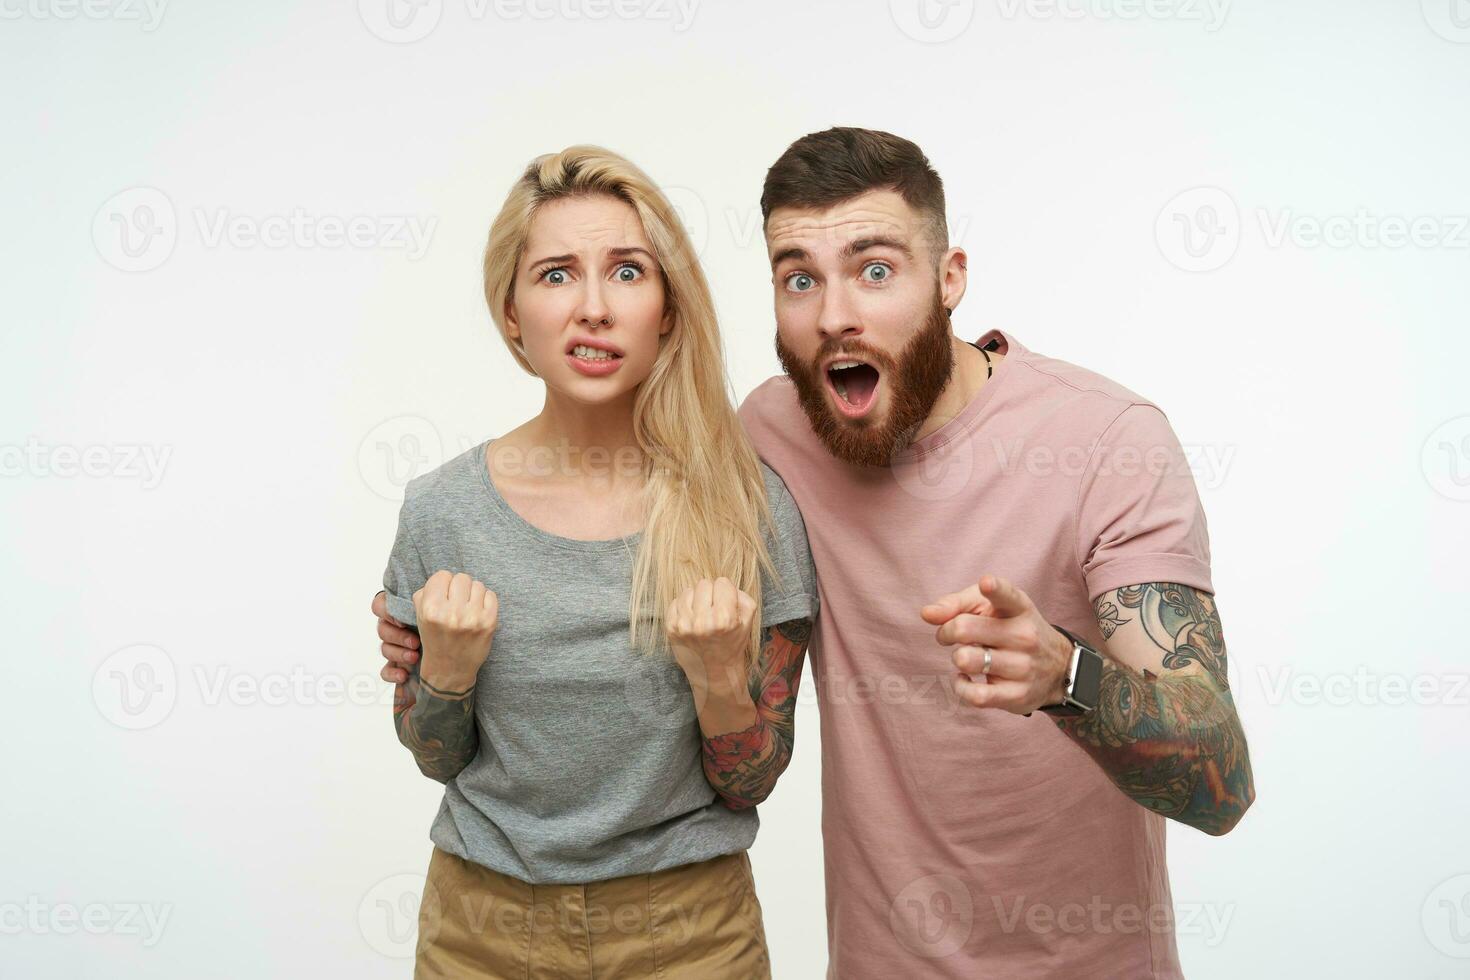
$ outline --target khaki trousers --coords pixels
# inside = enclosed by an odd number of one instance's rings
[[[666,870],[583,884],[534,885],[465,860],[435,846],[431,858],[420,911],[414,978],[495,978],[499,980],[770,980],[762,917],[745,851]]]

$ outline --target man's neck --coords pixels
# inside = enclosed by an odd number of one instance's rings
[[[973,344],[951,336],[955,364],[950,380],[942,392],[913,440],[921,440],[960,414],[991,379],[995,368],[999,367],[1004,355],[997,352],[983,351]]]

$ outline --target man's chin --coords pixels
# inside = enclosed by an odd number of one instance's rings
[[[911,443],[912,433],[895,433],[890,425],[886,406],[879,404],[870,409],[865,415],[855,418],[845,416],[835,406],[823,405],[816,417],[808,411],[808,420],[813,430],[830,454],[843,461],[858,466],[885,467],[891,464],[893,456]]]

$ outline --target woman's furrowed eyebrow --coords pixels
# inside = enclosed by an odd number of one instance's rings
[[[611,258],[622,258],[631,255],[641,255],[651,262],[655,261],[653,255],[647,250],[638,246],[620,246],[616,247],[609,247],[604,254]],[[546,257],[529,264],[533,268],[549,263],[564,264],[570,264],[575,262],[577,258],[574,254],[568,254]]]
[[[642,255],[651,263],[655,261],[654,256],[644,248],[636,246],[609,247],[606,253],[608,257],[617,258],[626,257],[630,255]]]

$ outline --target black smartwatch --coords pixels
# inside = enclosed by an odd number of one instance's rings
[[[1070,632],[1053,624],[1054,628],[1072,643],[1072,652],[1063,700],[1059,704],[1041,706],[1039,710],[1053,717],[1074,717],[1093,710],[1098,705],[1103,664],[1103,656]]]

